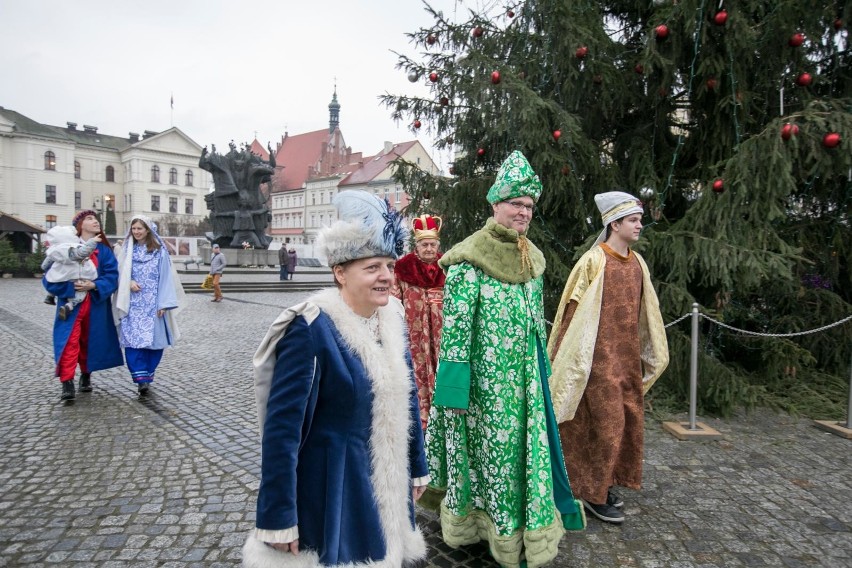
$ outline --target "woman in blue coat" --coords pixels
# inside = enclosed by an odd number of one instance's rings
[[[118,269],[116,259],[94,211],[85,210],[78,213],[71,222],[84,242],[100,234],[102,240],[89,258],[97,267],[97,278],[93,280],[82,280],[51,283],[43,278],[43,285],[49,294],[60,298],[73,297],[76,290],[83,290],[89,292],[84,301],[76,305],[73,310],[64,320],[59,318],[59,304],[54,322],[53,337],[56,368],[55,374],[62,384],[62,400],[68,400],[76,398],[74,379],[77,366],[80,366],[80,392],[91,392],[91,372],[124,365],[112,314],[111,296],[116,289],[118,277]]]
[[[338,287],[318,293],[306,302],[285,310],[271,327],[253,359],[262,439],[262,460],[256,524],[243,549],[244,567],[256,568],[271,566],[365,566],[395,568],[426,555],[425,544],[414,518],[414,503],[429,481],[415,386],[407,348],[402,305],[390,295],[395,261],[401,252],[405,233],[398,215],[383,201],[363,191],[345,191],[336,198],[340,221],[323,231],[323,245]]]

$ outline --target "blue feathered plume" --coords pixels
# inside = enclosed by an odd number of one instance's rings
[[[358,190],[348,190],[340,193],[334,198],[334,203],[338,210],[339,221],[323,232],[323,241],[330,264],[372,256],[387,256],[395,259],[400,257],[404,251],[404,245],[409,233],[400,214],[391,208],[387,201],[367,192]]]

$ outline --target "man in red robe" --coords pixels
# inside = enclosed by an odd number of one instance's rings
[[[437,262],[441,257],[439,235],[442,224],[441,218],[428,215],[423,215],[413,220],[413,231],[415,239],[414,251],[402,257],[396,264],[395,270],[396,282],[392,292],[403,303],[409,334],[409,342],[418,394],[422,426],[425,432],[434,390],[442,323],[443,292],[445,276]]]

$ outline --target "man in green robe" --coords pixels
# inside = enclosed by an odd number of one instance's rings
[[[551,369],[544,350],[546,339],[542,293],[545,260],[541,252],[525,236],[543,186],[522,153],[514,151],[501,166],[487,197],[494,213],[484,227],[451,249],[438,262],[446,272],[441,347],[433,405],[426,437],[433,499],[439,498],[443,539],[451,548],[486,540],[494,557],[502,566],[536,568],[553,560],[565,529],[582,530],[586,524],[582,509],[574,499],[568,483],[547,381]]]

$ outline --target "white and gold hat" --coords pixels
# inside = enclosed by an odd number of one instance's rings
[[[615,191],[594,195],[595,202],[600,212],[604,227],[594,244],[598,244],[605,241],[606,235],[606,229],[611,222],[636,213],[644,213],[642,202],[634,196],[624,192]]]

